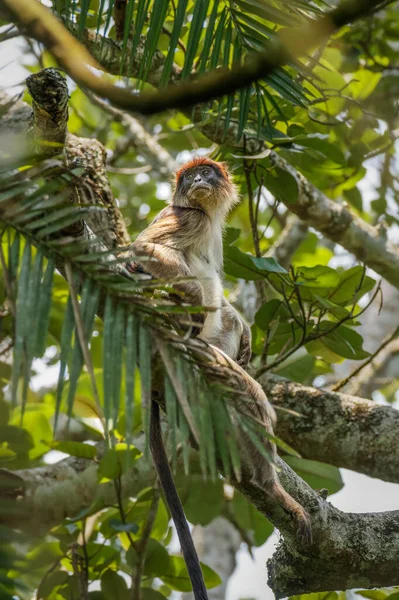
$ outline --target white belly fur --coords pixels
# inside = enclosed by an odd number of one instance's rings
[[[207,341],[222,329],[221,309],[223,294],[223,288],[221,283],[220,276],[211,261],[208,263],[205,258],[199,257],[198,255],[192,254],[189,258],[189,266],[192,273],[202,285],[204,293],[205,306],[215,308],[216,310],[208,313],[204,323],[203,329],[199,337]]]

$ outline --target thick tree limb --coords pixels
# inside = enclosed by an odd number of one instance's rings
[[[95,500],[102,501],[105,507],[117,504],[117,496],[113,482],[98,484],[98,462],[82,458],[69,457],[52,465],[31,469],[12,471],[0,468],[0,493],[1,513],[0,522],[39,535],[43,534],[53,527],[63,522],[65,518],[73,518],[82,510],[89,507]],[[128,472],[122,475],[121,482],[124,497],[133,496],[157,477],[151,464],[142,460],[136,460],[132,465]],[[134,440],[135,447],[144,448],[144,440],[143,436]],[[97,450],[99,458],[103,452],[103,443],[98,443]]]
[[[338,7],[316,21],[306,23],[300,28],[283,30],[277,34],[277,38],[268,44],[264,50],[250,55],[244,64],[236,63],[231,68],[214,71],[189,82],[181,83],[177,86],[170,85],[161,92],[143,92],[138,95],[129,89],[116,86],[108,81],[100,78],[88,68],[87,64],[98,66],[82,45],[65,30],[51,12],[36,0],[2,0],[6,13],[31,37],[44,44],[75,81],[80,85],[109,100],[116,106],[149,115],[173,108],[187,109],[193,106],[237,91],[272,73],[276,68],[305,53],[342,26],[367,14],[381,4],[381,0],[344,0]]]
[[[345,514],[335,508],[310,489],[285,463],[279,460],[280,478],[285,489],[296,498],[311,513],[314,541],[308,549],[299,547],[296,540],[295,527],[288,516],[262,491],[253,486],[245,476],[241,483],[232,482],[262,513],[269,518],[283,531],[285,537],[272,559],[268,562],[269,582],[277,598],[314,591],[391,586],[399,584],[399,574],[397,567],[399,552],[399,512],[360,514]],[[13,472],[0,469],[0,487],[2,495],[9,499],[15,513],[2,513],[9,524],[14,520],[19,527],[35,533],[44,533],[49,528],[62,522],[65,517],[73,517],[101,497],[105,507],[116,503],[115,489],[112,483],[98,485],[98,463],[84,459],[68,458],[51,466]],[[122,481],[122,493],[124,498],[133,495],[150,481],[155,473],[141,460],[137,460]]]
[[[385,237],[381,235],[378,229],[369,225],[352,213],[344,206],[331,200],[318,190],[299,173],[294,169],[281,157],[274,153],[269,157],[273,165],[289,172],[296,180],[298,187],[298,196],[295,203],[283,202],[289,210],[317,229],[330,239],[339,244],[352,253],[361,261],[381,275],[394,286],[399,287],[399,251]]]
[[[303,457],[324,462],[352,470],[387,481],[399,483],[399,411],[389,406],[382,406],[366,399],[304,386],[272,375],[265,375],[260,381],[272,405],[299,412],[303,417],[297,417],[282,410],[278,411],[277,434],[301,453]]]

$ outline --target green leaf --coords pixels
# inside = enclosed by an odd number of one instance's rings
[[[233,498],[230,504],[234,515],[234,519],[243,530],[251,532],[253,541],[256,546],[261,546],[270,536],[273,532],[274,528],[270,521],[260,513],[256,509],[243,495],[235,490]]]
[[[217,477],[215,435],[213,425],[211,407],[213,398],[209,402],[209,395],[201,385],[199,392],[200,403],[200,439],[206,442],[200,444],[200,462],[203,475],[206,479],[207,472],[209,471],[212,480],[215,481]]]
[[[12,460],[17,457],[17,454],[13,451],[5,447],[0,447],[0,461],[8,461]]]
[[[99,297],[99,287],[94,284],[88,277],[83,282],[80,307],[81,319],[83,327],[85,341],[87,346],[91,337],[97,305]],[[72,408],[79,377],[81,373],[84,362],[83,354],[76,326],[74,345],[71,362],[68,393],[67,401],[68,409],[68,414],[72,414]]]
[[[181,498],[188,521],[193,524],[207,525],[220,514],[223,498],[223,485],[221,480],[204,482],[202,475],[198,474],[191,474],[189,479],[182,476],[176,478],[176,484],[179,489],[179,494]]]
[[[261,330],[265,330],[269,328],[271,323],[272,322],[277,319],[284,319],[290,317],[290,313],[288,309],[283,302],[276,298],[275,298],[262,305],[255,315],[255,323]]]
[[[239,239],[239,238],[241,234],[241,229],[231,227],[227,227],[224,232],[223,240],[225,245],[227,246],[232,244]]]
[[[101,576],[101,589],[105,597],[109,600],[128,600],[130,596],[129,590],[126,582],[124,578],[113,570],[108,568]]]
[[[48,262],[43,278],[42,285],[41,285],[36,318],[37,318],[37,323],[35,349],[35,354],[39,356],[43,354],[45,350],[46,339],[49,327],[51,305],[55,266],[55,261],[51,258]]]
[[[366,598],[368,598],[371,600],[385,600],[389,595],[386,590],[380,589],[382,590],[360,590],[356,591],[356,594]]]
[[[206,64],[210,53],[214,32],[217,14],[219,6],[219,2],[214,1],[212,11],[206,29],[204,42],[202,51],[200,64],[198,68],[198,72],[201,73],[206,70]],[[180,1],[179,6],[180,8]]]
[[[277,200],[282,200],[283,202],[294,203],[297,201],[299,191],[297,182],[294,176],[292,175],[286,170],[277,167],[270,171],[265,171],[264,176],[264,184],[265,186]]]
[[[354,360],[361,360],[368,357],[369,353],[363,350],[362,346],[363,342],[362,336],[352,329],[341,325],[337,330],[327,334],[322,338],[322,342],[331,350],[343,357]],[[324,326],[328,331],[328,324]]]
[[[260,280],[264,279],[264,275],[256,267],[252,260],[252,256],[243,252],[238,248],[233,246],[228,246],[225,248],[224,261],[224,269],[227,274],[235,276],[235,277],[251,281],[254,280]]]
[[[175,53],[181,33],[186,13],[186,8],[189,0],[179,0],[177,7],[176,15],[173,24],[172,32],[170,38],[170,42],[167,56],[165,61],[160,83],[160,87],[169,82],[170,75],[172,70]]]
[[[59,412],[61,406],[62,394],[64,386],[64,381],[67,365],[68,358],[70,353],[72,338],[74,327],[74,318],[71,297],[69,296],[68,298],[65,315],[62,327],[60,347],[60,368],[57,385],[56,398],[56,407],[54,419],[54,430],[56,430]]]
[[[147,544],[145,557],[144,572],[146,575],[158,577],[162,579],[165,574],[170,573],[171,568],[170,565],[170,557],[165,547],[161,543],[156,540],[151,538]]]
[[[61,586],[65,585],[68,580],[69,576],[67,572],[63,571],[56,571],[52,573],[48,573],[46,577],[43,578],[38,588],[37,595],[37,599],[45,599],[48,597]]]
[[[128,435],[130,435],[135,419],[134,411],[135,393],[135,379],[137,360],[137,353],[138,333],[137,320],[135,315],[129,313],[127,318],[126,335],[126,351],[125,374],[125,403],[126,431]]]
[[[186,565],[183,558],[179,556],[169,556],[169,570],[168,575],[161,575],[160,578],[172,589],[183,592],[188,592],[192,590],[191,581],[189,577]],[[201,563],[202,570],[206,587],[209,589],[216,587],[222,583],[220,578],[215,571],[214,571],[209,567]]]
[[[53,449],[75,457],[90,459],[94,459],[96,455],[96,447],[82,442],[66,441],[52,442],[49,446]]]
[[[217,452],[220,456],[223,467],[225,477],[229,479],[231,475],[231,468],[229,448],[227,442],[227,437],[229,429],[229,423],[226,418],[222,404],[223,400],[220,396],[213,399],[210,403],[210,409],[212,416],[213,429],[214,429]],[[202,440],[203,444],[204,440]]]
[[[150,6],[150,0],[139,0],[137,5],[136,18],[134,24],[134,33],[131,45],[130,59],[129,64],[129,73],[133,72],[132,71],[132,67],[136,54],[137,46],[140,40],[140,37],[142,33],[144,24],[148,14],[149,4]],[[144,65],[143,61],[142,68]]]
[[[177,405],[178,403],[174,388],[167,375],[165,375],[164,382],[166,412],[167,412],[169,428],[170,445],[171,455],[171,465],[173,472],[176,467],[177,436]]]
[[[141,380],[142,411],[144,423],[144,430],[146,435],[146,439],[149,440],[150,418],[151,390],[151,338],[147,326],[140,322],[139,339],[139,360]],[[144,455],[146,459],[148,455],[148,444],[147,442]]]
[[[340,273],[339,274],[339,283],[336,290],[334,290],[330,296],[330,300],[332,300],[337,304],[345,306],[358,301],[361,297],[372,289],[375,284],[375,280],[367,275],[365,275],[363,267],[359,266],[356,266]]]
[[[129,532],[134,534],[138,532],[139,528],[139,526],[135,523],[129,523],[131,522],[125,523],[124,522],[117,519],[110,519],[108,522],[110,527],[116,531],[119,532]]]
[[[181,73],[181,77],[184,78],[191,74],[193,64],[198,48],[199,41],[203,30],[203,24],[206,16],[209,3],[209,0],[196,0],[190,28],[183,69]]]
[[[278,263],[274,258],[270,257],[267,258],[263,257],[257,257],[251,256],[252,261],[259,271],[266,273],[275,273],[288,274],[288,272],[280,265]]]
[[[144,72],[143,79],[146,80],[154,57],[162,27],[164,23],[169,5],[168,0],[154,0],[150,20],[150,24],[146,36],[145,46],[143,56],[143,62],[146,66]],[[142,71],[142,65],[140,69]]]
[[[108,294],[105,301],[103,340],[103,401],[105,418],[108,428],[111,417],[112,397],[112,384],[113,374],[111,368],[112,363],[113,341],[113,333],[115,325],[115,312],[112,297]]]
[[[26,360],[25,349],[25,332],[28,325],[24,317],[28,310],[28,296],[31,267],[31,248],[30,243],[26,242],[23,254],[21,271],[18,282],[18,288],[16,304],[15,339],[14,345],[13,360],[13,369],[11,385],[11,394],[13,406],[17,401],[17,392],[18,382],[22,368]],[[26,399],[23,403],[23,408],[25,407]],[[26,378],[29,373],[25,373]]]
[[[142,600],[165,600],[165,596],[159,591],[147,587],[145,588],[141,588],[141,594]]]
[[[217,65],[218,65],[221,48],[222,43],[225,29],[225,24],[227,16],[227,10],[228,9],[224,8],[221,13],[215,34],[215,36],[213,48],[210,61],[210,69],[212,70],[216,69]]]
[[[99,483],[110,480],[116,479],[120,476],[121,472],[121,466],[118,459],[117,454],[115,449],[108,448],[105,453],[99,464],[98,473],[98,479]]]
[[[107,372],[111,377],[113,416],[113,423],[116,423],[119,412],[122,374],[123,352],[125,338],[125,311],[123,303],[117,303],[114,328],[112,334],[112,354],[110,366],[111,373]]]
[[[307,288],[335,288],[340,282],[340,276],[335,270],[327,266],[318,265],[314,267],[299,266],[294,270],[297,276],[296,283]]]
[[[104,499],[101,497],[95,500],[89,507],[85,508],[80,511],[72,518],[66,518],[67,523],[75,523],[101,511],[104,507]]]
[[[328,489],[330,495],[339,491],[344,485],[339,469],[335,466],[316,461],[290,456],[285,456],[284,459],[298,474],[303,479],[314,489]]]

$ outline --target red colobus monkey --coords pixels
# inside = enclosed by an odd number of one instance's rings
[[[239,375],[244,389],[254,401],[249,407],[262,422],[269,433],[273,433],[274,412],[260,386],[243,370],[249,362],[251,351],[251,334],[248,325],[224,297],[222,277],[223,265],[223,250],[222,237],[226,216],[238,200],[237,190],[225,165],[206,158],[195,158],[181,167],[177,173],[172,201],[137,238],[133,247],[139,265],[141,256],[146,258],[140,268],[156,278],[165,279],[172,283],[175,289],[183,293],[185,301],[190,304],[212,308],[206,315],[199,338],[216,347],[236,363],[229,363]],[[151,437],[150,444],[161,483],[179,535],[180,542],[192,582],[196,600],[205,600],[207,595],[199,563],[180,501],[178,497],[163,445],[159,421],[159,406],[153,401]],[[311,540],[310,520],[306,512],[282,487],[273,465],[265,461],[248,437],[243,433],[240,442],[243,457],[255,485],[263,490],[295,518],[298,524],[298,533],[306,542]],[[272,458],[276,456],[275,446],[270,441],[264,441]],[[182,278],[192,278],[183,282]]]

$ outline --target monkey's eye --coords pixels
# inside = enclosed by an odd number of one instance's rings
[[[193,173],[187,173],[186,176],[188,180],[192,180],[194,175]]]
[[[211,170],[207,168],[205,169],[203,169],[202,172],[204,176],[209,176],[211,174]]]

